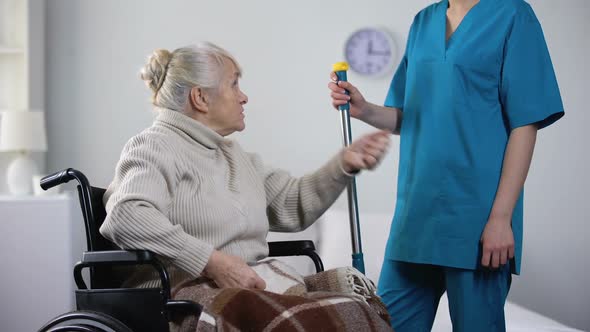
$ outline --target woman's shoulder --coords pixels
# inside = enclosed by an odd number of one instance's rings
[[[533,10],[531,6],[527,1],[523,0],[502,0],[504,1],[494,2],[493,6],[497,6],[495,10],[498,10],[502,16],[511,17],[514,19],[519,18],[530,20],[537,20]]]
[[[421,16],[429,14],[441,8],[441,6],[445,6],[447,2],[448,1],[442,0],[440,1],[438,1],[427,6],[420,11],[418,13],[416,16]]]
[[[446,11],[446,7],[448,3],[446,0],[442,0],[431,4],[419,11],[414,17],[411,30],[421,29],[425,27],[429,27],[432,28],[434,23],[435,28],[436,27],[441,18],[441,14]]]
[[[530,8],[530,4],[527,1],[523,0],[503,0],[503,1],[496,3],[494,3],[494,5],[498,5],[501,9],[501,7],[510,8],[516,10],[525,10],[529,8]]]
[[[153,126],[143,130],[139,133],[133,136],[128,140],[123,149],[124,152],[144,150],[156,151],[161,152],[165,152],[167,149],[163,147],[169,146],[167,147],[173,146],[170,144],[171,136],[164,128]]]
[[[432,19],[439,10],[441,10],[441,7],[445,5],[447,3],[444,1],[440,1],[432,4],[424,8],[417,13],[414,18],[414,24],[421,21],[428,20]]]
[[[479,0],[482,1],[488,1],[488,5],[492,6],[494,11],[500,11],[504,15],[508,15],[513,17],[520,16],[527,18],[535,18],[534,12],[530,4],[524,0],[504,0],[500,1],[492,0]],[[446,6],[449,0],[441,0],[430,5],[422,9],[415,15],[414,22],[422,22],[434,18],[436,13],[443,9],[442,7]]]

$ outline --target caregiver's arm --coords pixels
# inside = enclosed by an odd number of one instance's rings
[[[514,257],[514,239],[511,224],[513,210],[521,193],[529,170],[537,135],[537,124],[533,124],[517,128],[511,131],[505,153],[500,182],[489,218],[481,238],[483,252],[481,260],[481,264],[486,267],[496,268],[507,263],[508,260]]]
[[[403,113],[401,109],[382,106],[367,102],[363,96],[357,88],[349,82],[343,81],[335,82],[336,75],[332,73],[333,82],[330,82],[328,86],[331,91],[332,104],[336,109],[340,106],[350,102],[350,115],[376,128],[389,131],[394,134],[399,135],[401,126]],[[345,90],[349,91],[349,95],[345,95]]]
[[[360,114],[359,120],[380,129],[387,130],[396,135],[400,134],[401,123],[402,121],[403,113],[401,109],[382,106],[370,103],[367,103],[367,108]]]

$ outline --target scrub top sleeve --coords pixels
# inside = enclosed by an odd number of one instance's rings
[[[407,57],[405,54],[395,73],[390,84],[389,90],[385,101],[384,106],[389,107],[393,107],[403,109],[406,82],[407,64]]]
[[[406,44],[406,48],[402,59],[391,81],[388,93],[384,102],[384,106],[389,107],[393,107],[398,108],[403,110],[405,93],[407,72],[408,62],[408,56],[414,37],[414,33],[416,22],[416,16],[413,21],[408,34],[408,38]]]
[[[512,28],[507,37],[504,53],[500,91],[500,96],[504,113],[508,121],[510,130],[523,126],[536,123],[540,129],[552,124],[564,115],[564,111],[559,89],[547,46],[540,24],[531,8],[529,6],[516,15]]]

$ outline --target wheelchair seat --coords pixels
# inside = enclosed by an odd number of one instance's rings
[[[99,230],[106,216],[103,200],[105,189],[91,186],[83,173],[71,167],[42,178],[39,185],[45,190],[75,179],[78,183],[77,190],[85,226],[87,250],[74,268],[74,278],[77,288],[75,294],[77,311],[66,313],[54,318],[41,328],[39,332],[70,331],[161,332],[169,331],[169,321],[174,320],[177,315],[200,315],[202,308],[200,304],[190,301],[171,299],[171,287],[168,272],[153,253],[145,250],[123,250],[100,234]],[[269,257],[306,255],[313,260],[317,272],[323,271],[323,263],[315,251],[315,244],[311,241],[283,241],[269,243]],[[147,264],[157,271],[160,277],[161,288],[125,288],[121,287],[127,276],[121,272],[120,266],[137,266]],[[87,267],[89,274],[89,288],[83,277],[83,271]]]

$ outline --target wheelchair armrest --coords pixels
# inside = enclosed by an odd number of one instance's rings
[[[113,264],[149,264],[153,261],[154,257],[152,253],[148,251],[142,250],[129,251],[125,250],[114,250],[110,251],[100,251],[84,252],[81,261],[82,263],[93,264],[106,263]]]
[[[288,256],[305,255],[305,252],[309,250],[315,251],[315,246],[313,241],[307,240],[300,240],[296,241],[286,241],[268,242],[269,248],[269,256],[272,257]]]
[[[269,250],[269,257],[276,257],[297,256],[304,255],[310,257],[314,263],[317,272],[322,272],[324,269],[321,259],[315,250],[315,246],[313,241],[307,240],[300,240],[296,241],[288,241],[268,242]]]
[[[82,277],[82,268],[104,265],[114,266],[117,265],[151,265],[159,274],[162,287],[162,293],[166,302],[170,298],[171,294],[170,280],[168,272],[155,256],[153,253],[145,250],[115,250],[111,251],[96,251],[84,252],[82,260],[75,265],[74,270],[74,277],[76,285],[80,289],[87,289],[87,286]]]

